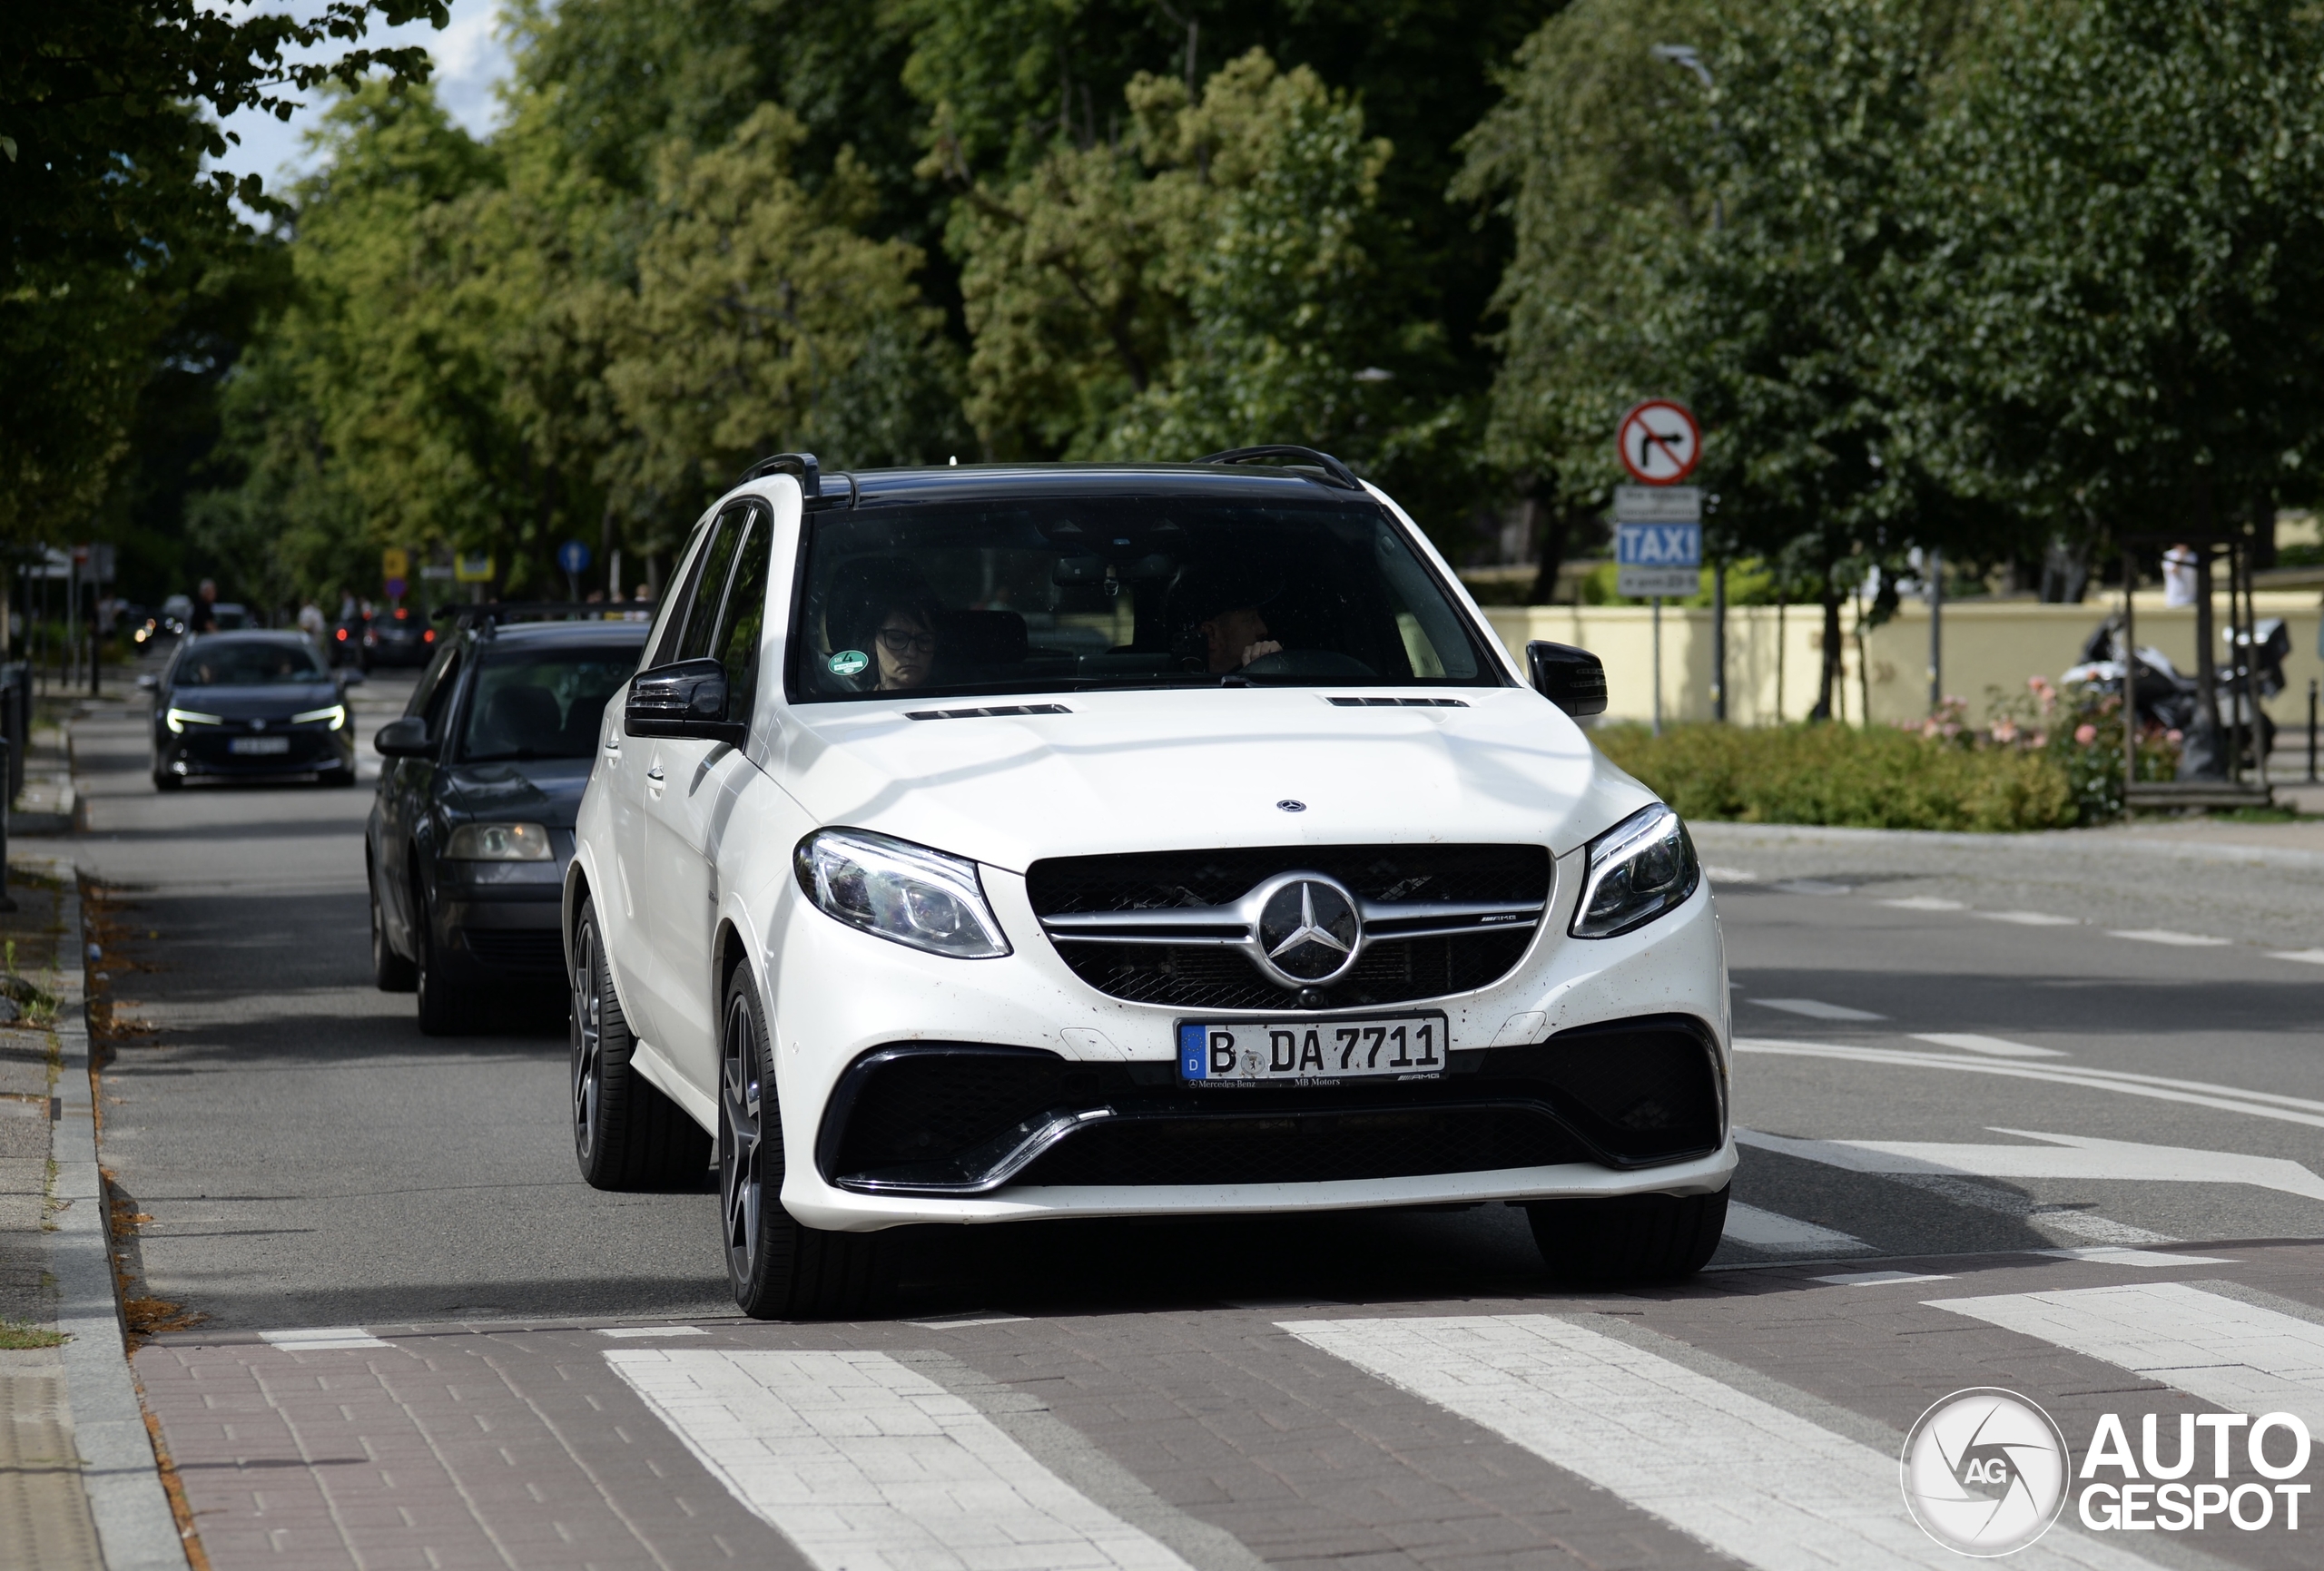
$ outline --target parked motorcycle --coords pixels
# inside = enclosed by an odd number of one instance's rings
[[[2282,666],[2290,648],[2288,628],[2280,618],[2264,618],[2250,630],[2224,634],[2225,658],[2216,670],[2215,692],[2220,731],[2231,736],[2240,723],[2241,768],[2250,770],[2271,751],[2276,728],[2263,708],[2245,699],[2245,670],[2250,667],[2251,692],[2256,699],[2272,698],[2287,686]],[[2169,657],[2152,645],[2140,645],[2127,663],[2132,674],[2133,714],[2138,724],[2181,733],[2180,779],[2217,779],[2225,777],[2226,737],[2211,732],[2200,700],[2201,690],[2195,676],[2180,673]],[[2127,661],[2121,616],[2110,615],[2085,642],[2082,662],[2063,674],[2063,682],[2086,684],[2100,692],[2122,693]]]

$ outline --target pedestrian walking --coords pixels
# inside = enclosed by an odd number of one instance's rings
[[[319,656],[327,658],[326,625],[323,614],[315,601],[310,597],[303,602],[296,618],[296,625],[309,639]]]

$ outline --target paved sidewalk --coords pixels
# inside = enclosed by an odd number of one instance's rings
[[[20,869],[10,881],[17,910],[0,915],[0,973],[41,989],[42,999],[9,997],[0,1026],[0,1565],[70,1571],[103,1566],[74,1440],[51,1232],[54,1221],[49,1182],[54,1120],[62,1069],[53,1010],[60,991],[55,963],[70,957],[60,926],[64,894],[54,882],[28,879]]]

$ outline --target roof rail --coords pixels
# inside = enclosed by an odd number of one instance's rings
[[[1213,454],[1196,461],[1205,465],[1231,465],[1266,459],[1288,459],[1294,462],[1284,466],[1320,468],[1326,482],[1345,489],[1361,490],[1364,487],[1350,468],[1338,458],[1311,447],[1293,445],[1267,445],[1237,448]]]
[[[431,620],[451,620],[460,626],[497,623],[525,619],[547,620],[559,618],[601,621],[612,614],[655,610],[656,601],[502,601],[446,604],[437,607],[431,614]]]
[[[749,466],[737,483],[742,484],[779,473],[791,475],[798,479],[804,497],[811,499],[821,496],[820,463],[814,455],[804,453],[782,453],[764,457]]]

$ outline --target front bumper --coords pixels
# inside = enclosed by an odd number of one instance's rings
[[[1155,1088],[1142,1105],[1148,1116],[1167,1115],[1175,1089],[1175,1026],[1190,1012],[1110,998],[1076,977],[1041,932],[1018,877],[986,868],[985,886],[1016,952],[999,960],[959,961],[926,955],[841,926],[787,889],[777,913],[779,938],[770,957],[785,1144],[822,1160],[789,1164],[782,1200],[792,1215],[815,1228],[864,1232],[908,1222],[982,1222],[1047,1217],[1255,1213],[1718,1191],[1738,1162],[1727,1115],[1730,1061],[1724,960],[1708,884],[1676,913],[1617,939],[1577,940],[1565,935],[1581,884],[1579,853],[1561,860],[1549,913],[1524,958],[1500,982],[1471,993],[1364,1013],[1443,1009],[1455,1061],[1482,1062],[1491,1051],[1543,1043],[1581,1027],[1650,1016],[1689,1022],[1701,1039],[1718,1107],[1709,1134],[1685,1150],[1624,1165],[1619,1153],[1484,1138],[1451,1170],[1287,1182],[1036,1183],[1043,1164],[1029,1158],[1009,1180],[968,1193],[932,1193],[925,1186],[866,1184],[840,1160],[828,1113],[861,1059],[895,1045],[942,1041],[1040,1050],[1112,1079],[1127,1077]],[[1394,1087],[1358,1083],[1347,1096],[1394,1122],[1413,1110],[1393,1105]],[[1459,1074],[1414,1090],[1413,1104],[1460,1101]],[[1277,1092],[1204,1092],[1220,1109],[1265,1111],[1247,1097]],[[1468,1161],[1528,1148],[1543,1160],[1471,1167]],[[1109,1170],[1087,1163],[1050,1164],[1060,1174]],[[1085,1104],[1121,1111],[1137,1099],[1116,1096]],[[1347,1110],[1283,1105],[1293,1118]],[[1223,1012],[1205,1018],[1260,1018],[1251,1012]]]
[[[262,731],[231,722],[224,726],[190,725],[182,734],[157,728],[155,771],[184,778],[260,779],[355,771],[355,743],[349,727],[335,731],[316,724],[293,727],[272,725]],[[282,752],[256,753],[234,752],[234,743],[275,741],[285,743]]]
[[[436,958],[447,980],[466,987],[504,986],[542,990],[566,987],[561,908],[563,868],[569,859],[570,830],[551,830],[559,851],[557,859],[535,863],[438,862],[433,920]]]

